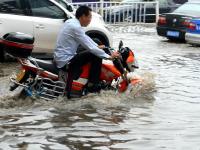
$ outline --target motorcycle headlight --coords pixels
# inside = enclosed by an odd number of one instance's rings
[[[126,62],[127,62],[128,67],[132,73],[134,70],[135,69],[139,68],[138,62],[135,56],[133,56],[135,55],[130,53],[134,53],[130,51],[129,53],[129,57],[128,57]]]

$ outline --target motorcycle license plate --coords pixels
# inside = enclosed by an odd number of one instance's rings
[[[18,82],[23,78],[25,74],[25,70],[23,69],[19,71],[16,76],[16,81],[18,81]]]

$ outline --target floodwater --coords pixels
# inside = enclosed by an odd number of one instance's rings
[[[119,27],[111,28],[114,36],[114,46],[117,47],[119,41],[123,40],[125,45],[134,49],[140,68],[136,73],[140,75],[143,79],[143,83],[138,89],[134,89],[131,93],[120,95],[113,91],[109,91],[103,92],[99,95],[89,95],[81,99],[77,99],[69,101],[61,98],[55,101],[48,101],[23,97],[19,97],[18,93],[20,89],[13,93],[8,91],[9,75],[16,70],[16,63],[6,64],[0,64],[0,149],[5,150],[13,149],[20,150],[76,150],[74,149],[87,150],[91,149],[98,150],[121,150],[125,149],[136,150],[158,150],[162,149],[173,150],[200,150],[200,83],[200,48],[191,46],[187,44],[173,43],[163,38],[157,36],[154,27],[149,27],[131,26],[129,27]]]

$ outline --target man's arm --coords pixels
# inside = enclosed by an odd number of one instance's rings
[[[101,58],[105,58],[109,59],[112,57],[110,56],[104,52],[104,51],[97,47],[98,45],[93,41],[92,40],[89,36],[87,36],[82,28],[74,28],[74,32],[77,42],[78,42],[85,48],[95,55],[101,57]]]
[[[89,41],[95,45],[98,46],[98,44],[93,41],[89,36],[85,34]]]

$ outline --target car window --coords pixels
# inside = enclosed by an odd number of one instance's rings
[[[20,1],[21,0],[0,0],[0,13],[14,14],[19,15],[24,15],[25,13]]]
[[[31,6],[32,15],[38,17],[52,18],[55,19],[65,19],[66,17],[65,12],[53,3],[48,0],[29,0],[30,8]]]
[[[74,12],[73,11],[72,5],[71,7],[66,1],[62,0],[54,0],[57,2],[65,8],[70,12]]]
[[[166,0],[159,0],[159,5],[162,6],[168,6],[168,1]]]
[[[63,7],[67,9],[67,5],[68,6],[63,0],[54,0],[57,2],[63,6]]]
[[[188,15],[200,16],[200,4],[186,3],[188,4],[185,4],[181,6],[173,12],[177,13],[180,13]]]

